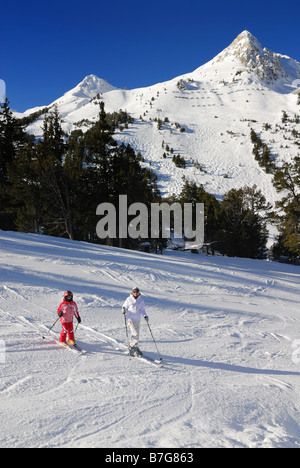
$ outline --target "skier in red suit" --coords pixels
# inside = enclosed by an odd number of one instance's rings
[[[73,300],[73,294],[70,290],[64,293],[64,300],[60,305],[58,309],[57,313],[60,319],[62,326],[62,330],[60,336],[60,340],[59,340],[62,344],[66,344],[67,335],[68,335],[70,344],[75,344],[74,332],[73,325],[73,321],[74,315],[78,322],[81,323],[81,319],[79,313],[77,305]]]

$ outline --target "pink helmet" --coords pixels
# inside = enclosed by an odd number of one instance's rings
[[[73,293],[70,291],[66,291],[64,294],[64,300],[68,302],[72,302],[73,298]]]

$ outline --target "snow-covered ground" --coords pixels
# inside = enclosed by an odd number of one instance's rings
[[[121,448],[269,447],[300,447],[300,341],[299,293],[300,279],[298,267],[262,261],[213,257],[170,252],[160,256],[35,235],[0,231],[0,315],[1,319],[0,336],[0,447],[98,447]],[[126,338],[121,306],[134,285],[139,286],[144,296],[152,330],[165,365],[159,368],[125,355]],[[41,334],[56,320],[56,310],[66,289],[72,289],[83,320],[77,331],[77,341],[88,351],[88,355],[80,356],[58,346],[54,341],[42,339]],[[156,356],[156,350],[146,324],[142,324],[141,348],[151,356]],[[60,328],[58,324],[53,328],[57,336]]]

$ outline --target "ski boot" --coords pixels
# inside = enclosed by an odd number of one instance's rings
[[[138,347],[136,346],[134,347],[130,347],[129,352],[131,356],[136,357],[142,357],[142,353]]]

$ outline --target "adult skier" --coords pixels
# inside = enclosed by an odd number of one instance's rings
[[[62,329],[59,342],[66,346],[67,344],[66,340],[68,334],[70,344],[74,345],[75,341],[73,325],[73,318],[75,317],[80,324],[81,320],[79,313],[77,305],[73,300],[73,294],[70,290],[64,293],[64,299],[58,308],[57,313],[60,319],[62,325]]]
[[[142,353],[138,347],[140,331],[140,323],[142,315],[148,324],[149,319],[146,313],[144,301],[141,295],[139,288],[134,287],[131,293],[124,302],[123,306],[122,311],[128,324],[131,334],[129,345],[129,351],[130,355],[140,357],[138,356],[142,356]]]

